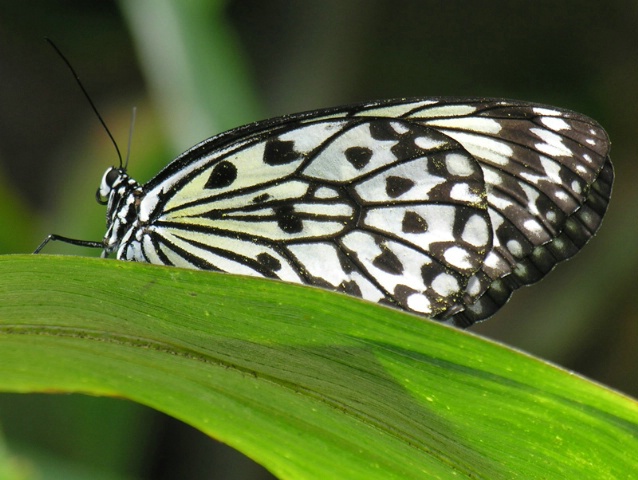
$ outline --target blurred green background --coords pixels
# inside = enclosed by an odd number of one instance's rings
[[[129,173],[143,183],[175,156],[202,139],[229,128],[276,115],[367,100],[409,96],[493,96],[540,102],[578,111],[597,119],[610,133],[616,178],[612,202],[600,233],[574,260],[561,265],[540,284],[519,291],[496,316],[472,330],[556,363],[634,397],[638,397],[638,307],[633,298],[638,273],[638,161],[638,3],[627,1],[494,1],[310,0],[176,1],[161,0],[0,2],[0,253],[30,253],[49,232],[98,241],[104,233],[104,207],[95,204],[94,194],[104,170],[117,162],[116,153],[65,66],[42,38],[51,37],[73,64],[122,149],[126,150],[132,106],[137,107]],[[76,396],[0,395],[0,422],[10,454],[29,478],[179,478],[262,479],[270,475],[238,454],[172,419],[124,401]],[[94,256],[100,253],[55,244],[47,252]]]

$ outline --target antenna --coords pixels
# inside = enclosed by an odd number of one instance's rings
[[[45,36],[45,39],[61,58],[65,63],[71,72],[80,88],[90,105],[109,137],[116,150],[120,165],[123,170],[126,170],[126,165],[124,165],[119,148],[114,138],[106,124],[81,81],[78,75],[66,57],[62,53],[52,40]]]
[[[129,132],[129,137],[128,141],[126,158],[125,163],[123,169],[125,171],[127,170],[130,157],[132,141],[134,131],[134,127],[136,118],[136,109],[137,108],[133,107],[131,116],[131,120]]]

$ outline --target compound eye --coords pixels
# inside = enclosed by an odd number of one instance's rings
[[[96,199],[99,204],[106,205],[108,201],[109,196],[112,189],[117,180],[123,175],[119,168],[111,167],[105,173],[102,179],[101,184],[96,193]]]
[[[106,171],[104,178],[104,183],[111,189],[115,182],[120,176],[120,171],[114,167],[112,167]]]

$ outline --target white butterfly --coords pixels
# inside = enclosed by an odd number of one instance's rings
[[[97,197],[107,205],[108,230],[102,242],[81,241],[50,234],[37,251],[52,239],[103,249],[103,257],[113,253],[119,259],[266,277],[327,288],[465,326],[491,315],[507,301],[513,289],[539,280],[560,261],[572,256],[591,238],[600,225],[610,197],[613,175],[607,133],[593,120],[572,112],[521,102],[486,99],[431,99],[390,100],[290,115],[247,125],[209,138],[179,156],[144,186],[129,177],[124,166],[110,168],[104,175]]]

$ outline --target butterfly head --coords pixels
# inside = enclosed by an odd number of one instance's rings
[[[124,169],[116,167],[109,167],[104,174],[100,186],[96,192],[96,199],[99,204],[104,205],[108,203],[112,193],[117,190],[118,186],[124,184],[129,177]]]

